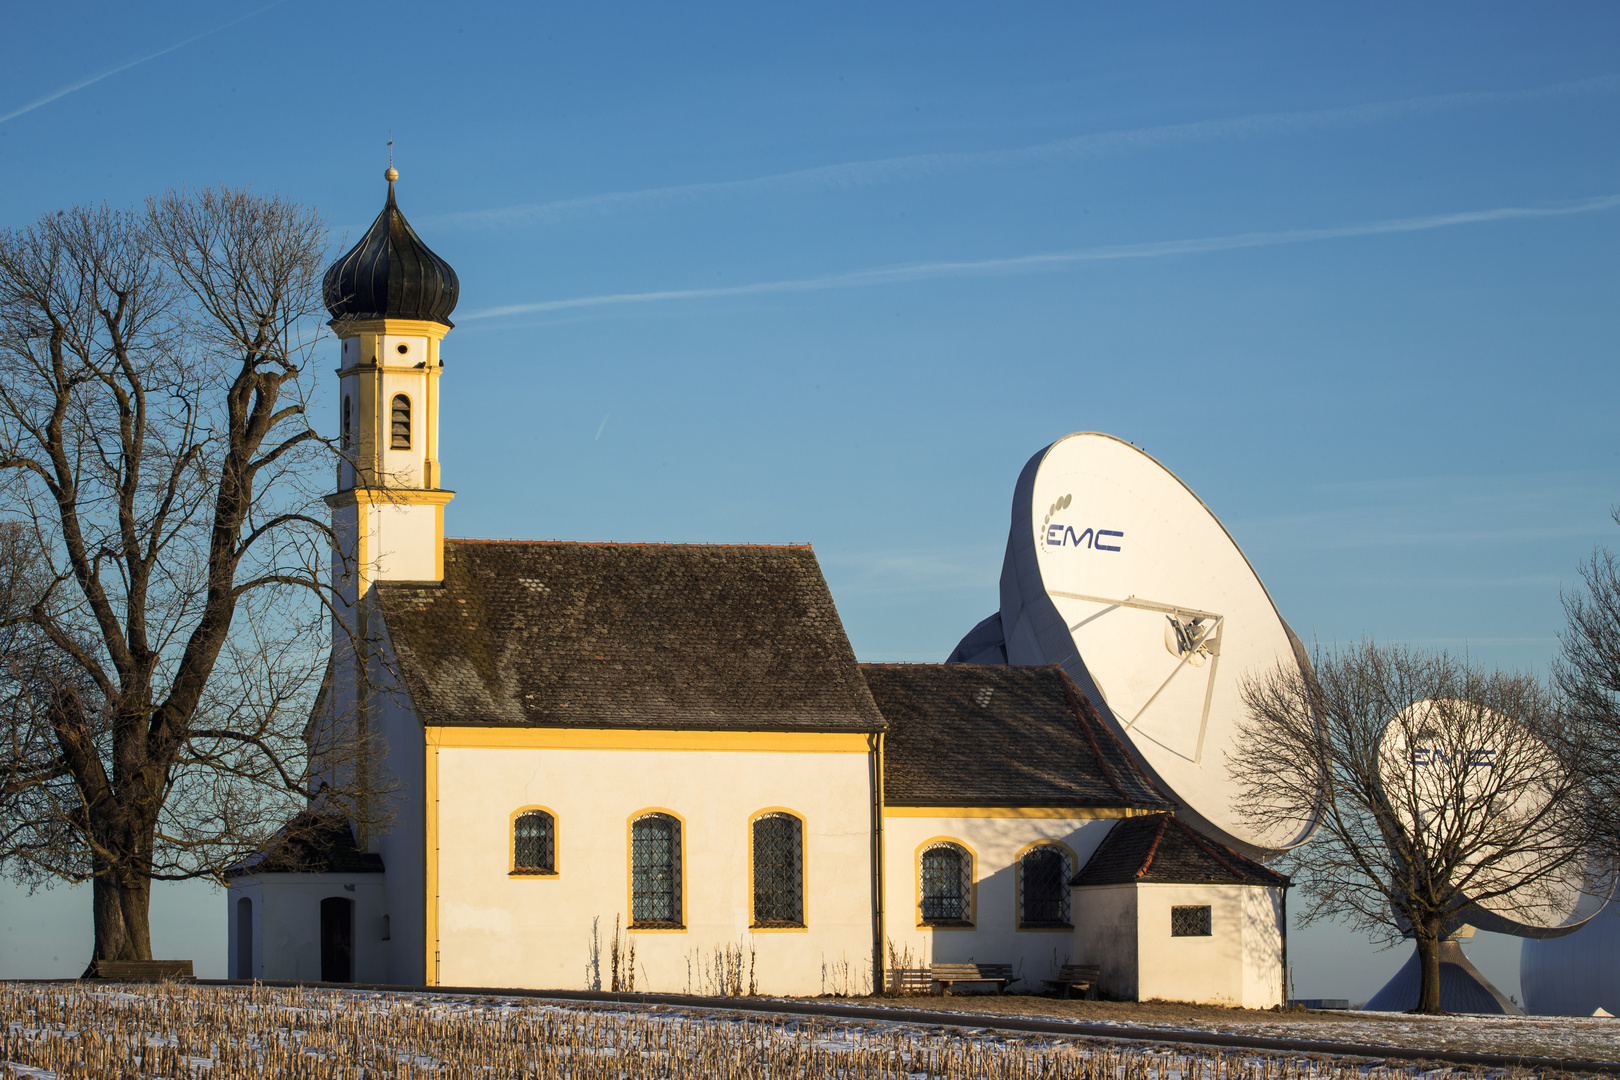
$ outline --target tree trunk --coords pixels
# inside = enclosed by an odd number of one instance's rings
[[[149,920],[153,844],[155,837],[155,822],[131,821],[127,815],[113,813],[91,824],[99,854],[93,855],[93,884],[94,960],[152,960]]]
[[[122,881],[116,876],[97,877],[93,882],[94,960],[152,960],[149,916],[151,881],[130,874]]]
[[[1416,939],[1420,978],[1418,1001],[1413,1011],[1419,1013],[1442,1014],[1440,999],[1440,927],[1435,925],[1418,928]]]

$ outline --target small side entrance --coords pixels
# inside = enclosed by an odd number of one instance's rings
[[[343,983],[353,981],[354,901],[339,897],[329,897],[321,900],[321,981]]]

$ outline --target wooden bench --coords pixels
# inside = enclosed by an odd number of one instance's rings
[[[106,960],[94,960],[83,978],[138,982],[194,981],[193,960],[112,961]]]
[[[1066,964],[1061,967],[1056,978],[1042,980],[1049,985],[1063,987],[1063,997],[1068,998],[1072,989],[1077,987],[1086,992],[1087,998],[1094,997],[1100,976],[1100,965],[1086,965]]]
[[[1011,964],[962,963],[933,963],[929,971],[932,981],[941,985],[943,993],[948,993],[954,984],[960,982],[996,982],[998,993],[1004,992],[1009,983],[1018,980],[1013,974]]]
[[[891,992],[900,993],[932,993],[933,981],[929,968],[891,968],[888,973],[888,985]]]

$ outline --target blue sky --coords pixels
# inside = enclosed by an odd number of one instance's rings
[[[1620,466],[1613,415],[1620,207],[1620,9],[1593,4],[1161,7],[894,5],[692,8],[283,3],[35,6],[9,13],[0,85],[0,225],[15,226],[74,201],[126,204],[171,187],[244,183],[316,204],[351,241],[379,210],[391,131],[403,210],[464,283],[444,379],[443,453],[453,535],[642,540],[813,542],[862,660],[939,660],[994,604],[1012,484],[1027,457],[1065,432],[1100,429],[1139,443],[1187,481],[1225,521],[1300,634],[1330,642],[1363,636],[1463,649],[1490,663],[1544,670],[1560,625],[1559,593],[1593,545],[1611,540]],[[1401,960],[1331,928],[1294,935],[1300,994],[1366,997]],[[88,947],[87,921],[22,936],[18,926],[76,902],[0,895],[0,975],[76,969]],[[223,901],[194,889],[175,901],[176,926],[212,928],[190,951],[223,969]],[[1483,938],[1469,949],[1512,992],[1517,943]]]

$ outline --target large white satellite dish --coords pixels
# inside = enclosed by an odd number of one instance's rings
[[[1613,876],[1600,861],[1577,860],[1560,865],[1558,841],[1542,842],[1542,833],[1557,829],[1552,789],[1561,766],[1551,748],[1517,720],[1484,707],[1449,699],[1416,701],[1389,721],[1379,740],[1378,769],[1384,796],[1396,818],[1415,834],[1422,830],[1438,845],[1459,828],[1464,814],[1476,821],[1478,851],[1462,865],[1472,876],[1470,903],[1458,912],[1458,920],[1483,930],[1529,938],[1559,937],[1576,931],[1601,911],[1613,890]],[[1493,894],[1521,882],[1511,893]],[[1492,848],[1498,835],[1504,846]]]
[[[1001,582],[1000,611],[971,632],[950,659],[958,661],[1062,666],[1183,808],[1180,813],[1213,837],[1252,855],[1265,856],[1305,842],[1315,825],[1311,816],[1264,831],[1239,816],[1227,759],[1243,716],[1241,680],[1289,665],[1308,666],[1308,659],[1248,561],[1219,521],[1189,488],[1147,453],[1110,435],[1086,432],[1069,435],[1033,456],[1018,479]]]

